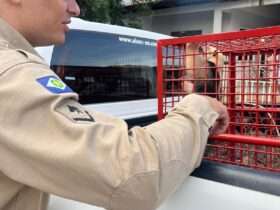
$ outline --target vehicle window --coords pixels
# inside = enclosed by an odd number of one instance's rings
[[[67,35],[65,44],[55,47],[53,57],[51,61],[51,67],[72,89],[78,93],[82,104],[105,102],[113,102],[118,101],[144,99],[156,97],[156,42],[153,40],[113,34],[88,31],[75,30],[71,30]]]

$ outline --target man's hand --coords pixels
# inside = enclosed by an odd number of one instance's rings
[[[217,135],[225,132],[229,124],[229,117],[226,106],[224,105],[220,102],[214,98],[209,97],[205,97],[207,98],[209,102],[211,107],[219,114],[219,116],[215,123],[210,131],[210,136],[215,135]]]

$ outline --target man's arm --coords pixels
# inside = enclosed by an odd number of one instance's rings
[[[166,118],[143,128],[135,127],[128,131],[126,123],[119,119],[97,112],[90,113],[79,104],[75,93],[65,92],[55,93],[51,86],[62,87],[57,81],[49,80],[56,77],[51,71],[41,64],[27,64],[15,67],[1,75],[1,110],[0,114],[1,124],[1,137],[0,158],[5,164],[1,164],[0,169],[13,180],[41,190],[68,198],[115,210],[147,210],[156,208],[170,193],[174,192],[183,181],[200,162],[205,148],[209,129],[220,115],[221,105],[202,96],[192,95],[186,97],[168,114]]]

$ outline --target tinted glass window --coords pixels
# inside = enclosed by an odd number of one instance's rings
[[[154,40],[104,33],[87,31],[71,30],[67,35],[65,44],[55,47],[53,57],[51,63],[52,69],[75,91],[80,94],[80,102],[86,104],[90,103],[107,102],[152,98],[156,96],[155,90],[156,84],[156,56],[156,43]]]

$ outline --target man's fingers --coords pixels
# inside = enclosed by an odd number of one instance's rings
[[[208,97],[208,99],[212,108],[219,114],[219,116],[212,128],[210,132],[210,135],[217,135],[225,132],[228,126],[229,122],[229,117],[226,106],[224,105],[220,102],[215,99],[211,98]]]

